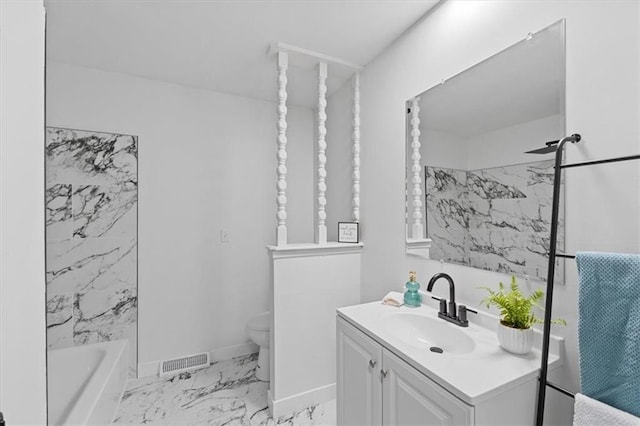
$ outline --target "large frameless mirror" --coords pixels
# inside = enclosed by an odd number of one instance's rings
[[[417,242],[430,240],[429,258],[489,270],[546,280],[548,258],[553,180],[553,153],[538,155],[525,153],[549,141],[560,139],[565,135],[565,82],[564,21],[559,21],[455,76],[407,101],[407,243],[409,248]],[[563,235],[561,218],[559,236]],[[564,242],[560,236],[559,247]]]

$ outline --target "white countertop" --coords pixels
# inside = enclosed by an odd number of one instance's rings
[[[466,354],[436,353],[407,344],[385,325],[385,320],[391,313],[410,313],[431,316],[437,318],[437,311],[434,300],[424,298],[425,302],[421,307],[415,308],[403,306],[395,307],[376,302],[341,308],[337,310],[339,316],[359,329],[421,372],[468,404],[475,405],[523,382],[537,377],[541,359],[540,350],[541,333],[537,330],[534,348],[528,355],[514,355],[502,349],[499,345],[495,331],[498,321],[497,317],[481,311],[476,314],[468,313],[469,327],[460,327],[439,318],[445,325],[462,331],[472,338],[476,344],[474,350]],[[549,369],[560,366],[563,340],[552,335],[550,342]]]

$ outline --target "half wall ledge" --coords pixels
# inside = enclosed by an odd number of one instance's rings
[[[302,257],[334,255],[346,254],[361,253],[364,246],[363,242],[357,243],[348,243],[328,242],[324,244],[307,243],[293,244],[288,244],[284,246],[278,246],[270,245],[266,247],[271,257],[275,259],[294,257]]]

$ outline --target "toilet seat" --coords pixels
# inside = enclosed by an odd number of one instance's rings
[[[270,379],[269,343],[270,337],[270,312],[268,311],[250,318],[247,324],[247,332],[248,336],[253,342],[259,346],[259,351],[255,375],[258,380],[268,382]]]

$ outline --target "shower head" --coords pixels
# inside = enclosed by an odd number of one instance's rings
[[[529,151],[528,151],[524,153],[533,154],[544,154],[551,153],[556,151],[559,140],[554,141],[546,142],[545,147],[536,149]]]
[[[581,141],[581,134],[574,134],[564,138],[560,140],[550,141],[545,143],[545,147],[536,149],[530,151],[524,152],[531,154],[544,154],[551,153],[556,151],[559,145],[564,145],[564,143],[569,142],[575,143]]]

